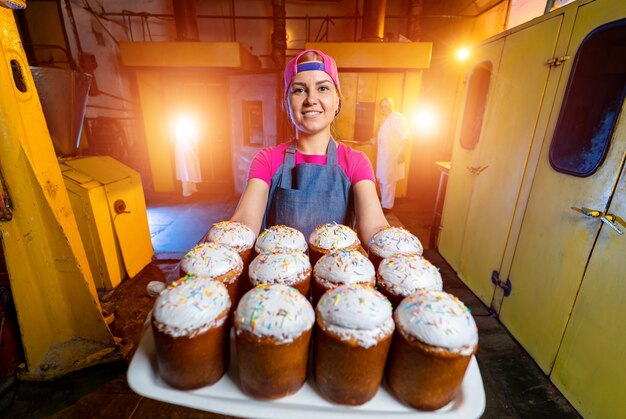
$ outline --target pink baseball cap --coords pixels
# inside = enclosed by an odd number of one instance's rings
[[[334,83],[339,94],[340,92],[340,86],[338,76],[337,65],[333,58],[326,54],[318,50],[312,49],[308,49],[302,51],[289,61],[286,66],[284,72],[284,96],[286,96],[291,82],[296,74],[303,71],[316,70],[323,71],[329,75]],[[323,62],[315,61],[307,62],[298,64],[298,60],[307,52],[313,52],[320,56],[323,60]]]

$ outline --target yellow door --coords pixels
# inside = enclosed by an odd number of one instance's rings
[[[147,216],[147,212],[141,179],[138,173],[117,182],[104,185],[110,213],[123,262],[129,278],[133,278],[144,268],[149,264],[154,253],[151,240]]]
[[[553,55],[563,15],[558,15],[553,18],[510,35],[506,37],[499,70],[489,102],[491,112],[486,115],[478,164],[481,169],[474,177],[474,185],[465,228],[465,236],[461,252],[461,262],[458,274],[476,295],[488,306],[491,302],[494,286],[491,280],[492,272],[500,267],[530,150],[541,104],[551,68],[544,63]]]
[[[567,99],[574,94],[567,77],[563,77],[559,86],[543,146],[526,209],[509,276],[513,289],[511,295],[503,300],[499,318],[547,374],[551,370],[586,269],[593,268],[594,262],[587,266],[594,244],[608,233],[597,236],[603,224],[598,217],[591,217],[573,208],[586,208],[604,212],[611,201],[623,163],[626,149],[626,117],[621,99],[614,100],[612,94],[619,96],[623,87],[609,85],[624,69],[623,50],[625,25],[620,25],[616,40],[597,43],[595,57],[581,68],[582,91],[588,95],[577,101]],[[557,169],[552,144],[560,130],[573,132],[580,127],[585,127],[599,107],[594,99],[601,99],[611,104],[612,109],[599,115],[584,136],[589,143],[573,161],[599,156],[597,169],[578,174]],[[606,7],[610,2],[592,2],[579,7],[567,52],[573,58],[564,64],[563,74],[569,74],[583,41],[597,27],[625,15],[625,8]],[[624,252],[613,246],[614,266],[607,277],[592,278],[591,282],[623,281],[626,268]],[[598,153],[596,138],[602,134],[611,142],[607,153]],[[615,345],[613,341],[605,343],[595,342],[595,351],[602,353],[610,346]],[[561,113],[570,103],[577,112],[567,119]],[[610,301],[597,301],[599,312],[618,302]],[[574,134],[562,136],[567,148],[574,144]],[[616,294],[614,298],[623,302],[623,296]],[[557,125],[558,118],[563,117],[564,122]],[[621,108],[621,121],[616,120]],[[625,362],[619,360],[620,369]]]
[[[483,122],[484,116],[490,112],[490,105],[485,109],[485,113],[479,112],[473,112],[476,107],[480,107],[480,103],[488,98],[494,83],[490,74],[497,74],[501,54],[504,44],[504,39],[500,39],[482,46],[472,53],[472,59],[467,81],[466,96],[462,123],[455,137],[450,171],[446,189],[446,197],[442,215],[441,230],[438,247],[440,252],[457,273],[460,266],[460,256],[465,229],[466,219],[477,167],[478,153],[481,142],[480,127]],[[478,101],[478,106],[473,105]]]
[[[624,234],[620,234],[608,225],[603,225],[589,261],[563,341],[559,350],[551,377],[554,383],[585,418],[611,418],[622,417],[626,412],[626,362],[624,358],[626,351],[626,335],[623,333],[626,327],[626,265],[623,260],[626,252],[626,170],[622,167],[622,174],[607,213],[620,217],[616,220],[617,228]],[[621,129],[621,139],[624,144],[626,130]]]
[[[167,109],[168,117],[188,116],[195,120],[199,136],[197,154],[201,172],[202,182],[199,186],[200,190],[211,193],[220,194],[232,194],[233,186],[232,159],[230,137],[230,122],[226,83],[225,79],[202,72],[184,72],[175,74],[168,82],[166,93],[168,100]],[[175,161],[174,141],[171,141],[172,156]]]

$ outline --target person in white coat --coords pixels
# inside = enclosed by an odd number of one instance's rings
[[[380,101],[380,106],[381,112],[385,117],[379,129],[377,137],[377,155],[376,176],[379,183],[381,195],[381,203],[384,212],[388,212],[393,208],[395,199],[396,183],[404,178],[405,168],[404,158],[406,149],[410,144],[410,135],[408,125],[406,119],[403,114],[394,110],[394,102],[389,96]]]
[[[182,184],[182,191],[183,197],[187,198],[197,191],[197,184],[201,182],[201,172],[198,155],[198,133],[192,122],[188,120],[182,120],[177,123],[175,150],[175,157],[176,177]]]

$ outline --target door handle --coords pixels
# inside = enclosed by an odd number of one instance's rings
[[[616,222],[617,221],[617,217],[615,215],[611,214],[606,214],[602,215],[601,220],[603,222],[617,233],[617,234],[622,235],[623,233],[619,228]]]
[[[476,166],[478,167],[471,166],[467,166],[468,171],[473,175],[478,175],[488,168],[488,164],[487,166]]]
[[[580,208],[575,207],[571,207],[571,209],[584,215],[588,217],[596,218],[602,216],[603,214],[601,211],[589,209],[584,207]]]
[[[617,222],[619,221],[617,216],[597,210],[581,207],[583,208],[571,207],[571,209],[584,215],[591,218],[600,218],[600,220],[612,229],[618,234],[622,235],[623,233],[619,228]]]

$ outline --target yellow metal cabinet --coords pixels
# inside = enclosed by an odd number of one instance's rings
[[[478,137],[478,142],[473,149],[467,149],[460,145],[460,139],[461,131],[456,133],[448,181],[446,189],[446,196],[444,208],[442,213],[441,232],[438,246],[441,253],[452,267],[458,272],[460,267],[460,258],[464,235],[468,209],[470,203],[475,174],[470,168],[477,168],[478,155],[481,143],[481,137]],[[470,79],[479,66],[484,66],[487,62],[491,67],[492,74],[497,74],[501,55],[505,40],[501,39],[482,46],[473,53],[470,74]],[[487,97],[494,86],[493,75],[488,86]],[[489,104],[484,112],[489,113]],[[466,107],[469,99],[466,98]]]
[[[153,253],[141,180],[137,172],[108,156],[94,156],[61,161],[60,165],[89,262],[90,267],[97,289],[111,289],[117,286],[126,275],[133,277],[151,261]]]
[[[519,238],[510,270],[510,276],[514,291],[502,303],[500,319],[533,357],[545,372],[550,372],[585,272],[601,223],[598,219],[589,219],[571,209],[571,207],[584,207],[604,210],[609,202],[621,168],[626,148],[624,137],[623,107],[621,126],[616,129],[606,159],[592,176],[579,177],[556,172],[549,163],[549,149],[562,101],[557,99],[552,110],[544,144],[524,216]],[[619,17],[619,8],[607,7],[611,1],[587,3],[578,8],[575,25],[570,37],[567,55],[574,57],[583,40],[593,29]],[[556,97],[562,99],[565,95],[568,77],[562,77]],[[563,74],[570,74],[572,66],[571,61],[565,61]],[[622,6],[622,16],[626,11]]]
[[[563,16],[558,15],[537,25],[526,28],[510,35],[505,38],[504,47],[494,88],[490,94],[488,111],[483,129],[477,166],[484,169],[476,173],[466,223],[465,232],[461,253],[459,275],[479,298],[487,304],[491,304],[494,288],[491,278],[494,270],[499,271],[529,154],[533,141],[536,124],[551,67],[544,63],[553,55]],[[501,111],[510,108],[505,118],[498,117]]]
[[[626,311],[626,114],[626,105],[606,93],[611,83],[623,83],[626,4],[619,0],[596,0],[575,2],[487,41],[479,49],[481,54],[504,43],[498,69],[494,67],[495,86],[489,94],[486,116],[478,147],[473,153],[455,145],[444,213],[440,250],[476,294],[498,312],[501,321],[525,348],[584,417],[622,417],[626,409],[626,364],[623,360],[626,349],[626,339],[622,333]],[[559,151],[551,157],[561,159],[583,159],[593,155],[599,158],[597,170],[584,173],[553,168],[550,162],[551,145],[562,109],[567,103],[577,112],[561,125],[568,128],[560,137],[565,151]],[[581,69],[581,91],[588,93],[568,102],[568,84],[583,41],[599,28],[614,31],[612,36],[590,44],[595,52]],[[499,287],[490,299],[489,272],[498,268],[501,281],[511,280],[512,290],[507,298]],[[612,107],[600,110],[587,98],[604,99]],[[479,170],[471,181],[460,176],[466,167]],[[606,157],[601,139],[612,132]],[[618,98],[624,84],[611,87]],[[567,153],[580,146],[579,156]],[[594,129],[576,131],[573,127],[590,127]],[[573,139],[575,131],[585,140]],[[610,213],[604,224],[601,216]],[[614,115],[619,117],[613,128]]]

